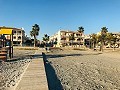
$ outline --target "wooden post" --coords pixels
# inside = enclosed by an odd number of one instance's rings
[[[12,59],[13,57],[13,30],[12,33],[12,42],[11,40],[12,44],[11,43],[12,50]]]
[[[9,56],[11,59],[11,36],[10,34],[10,38],[9,47]]]

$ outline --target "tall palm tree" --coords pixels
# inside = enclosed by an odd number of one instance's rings
[[[106,27],[102,27],[101,29],[101,33],[104,34],[106,34],[108,32],[108,28]]]
[[[77,28],[79,29],[77,30],[79,33],[83,33],[84,32],[84,28],[82,26]]]
[[[58,39],[56,37],[55,40],[53,44],[56,46],[54,47],[56,47]]]
[[[101,30],[101,34],[100,38],[99,38],[101,43],[100,50],[103,51],[103,46],[105,45],[107,33],[108,32],[108,28],[104,27],[102,27]]]
[[[97,34],[93,33],[90,37],[91,37],[91,41],[93,45],[93,48],[95,48],[97,43]]]
[[[62,36],[61,40],[64,40],[64,43],[61,45],[65,46],[66,44],[65,39],[66,41],[66,37],[64,36]]]
[[[44,34],[43,41],[45,41],[45,47],[46,51],[49,50],[49,46],[48,42],[49,40],[49,36],[46,34]]]
[[[49,39],[49,36],[46,34],[44,34],[43,41],[45,41],[45,43],[48,43]]]
[[[32,30],[30,32],[31,37],[34,37],[34,48],[36,45],[36,35],[37,37],[39,35],[39,31],[40,29],[39,25],[36,24],[32,26]]]
[[[75,40],[74,34],[70,34],[72,35],[69,35],[69,41],[71,41],[72,46],[73,44],[73,40]]]
[[[84,29],[81,25],[80,28],[79,26],[77,31],[81,34],[79,38],[80,40],[79,39],[81,45],[81,41],[82,37],[81,35],[84,33]],[[80,46],[80,45],[79,44],[79,46]]]

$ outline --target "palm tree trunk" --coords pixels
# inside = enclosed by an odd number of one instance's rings
[[[36,45],[36,36],[34,36],[34,48]]]
[[[98,51],[102,51],[102,40],[100,43],[100,50]]]
[[[115,51],[115,43],[113,46],[113,51]]]
[[[103,53],[104,42],[102,41],[101,46],[101,50]]]

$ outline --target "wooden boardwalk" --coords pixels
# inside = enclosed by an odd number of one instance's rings
[[[36,58],[31,61],[33,62],[30,62],[30,63],[21,80],[15,90],[48,90],[48,87],[46,75],[44,65],[43,58],[36,57]],[[41,53],[39,49],[36,54]]]

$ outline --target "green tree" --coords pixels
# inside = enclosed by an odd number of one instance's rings
[[[115,45],[118,39],[117,36],[112,34],[111,38],[108,39],[111,39],[111,43],[113,46],[113,52],[115,49]]]
[[[84,28],[81,26],[77,28],[79,29],[77,30],[80,34],[80,36],[78,40],[81,42],[78,44],[80,44],[79,47],[81,45],[82,35],[84,32]]]
[[[61,45],[64,46],[66,45],[65,40],[66,42],[66,37],[64,36],[62,36],[61,40],[63,40],[65,42]]]
[[[39,26],[39,25],[36,24],[32,26],[32,31],[30,31],[31,38],[32,37],[34,37],[34,48],[36,45],[36,36],[40,35],[39,34],[40,27]]]
[[[69,36],[69,41],[71,41],[72,46],[73,44],[73,40],[75,40],[74,33],[70,35]]]
[[[45,41],[47,43],[49,40],[49,36],[46,34],[44,34],[43,41]]]
[[[79,33],[83,33],[84,32],[84,28],[82,26],[77,28],[79,29],[77,30]]]
[[[57,42],[58,41],[57,38],[55,38],[54,44],[56,48]]]
[[[107,36],[107,40],[109,44],[110,47],[112,45],[113,46],[113,50],[115,50],[115,45],[117,41],[118,40],[119,40],[116,35],[111,34],[113,33],[108,33]]]
[[[93,33],[90,37],[91,37],[91,42],[93,46],[93,48],[95,48],[97,43],[97,34]]]
[[[99,39],[101,43],[100,47],[100,51],[103,51],[103,48],[107,39],[107,35],[108,29],[109,28],[103,27],[101,29],[101,36],[100,34]]]
[[[111,33],[107,33],[107,38],[106,36],[107,40],[107,43],[110,47],[112,43],[113,42],[111,42],[113,38],[113,34]]]

